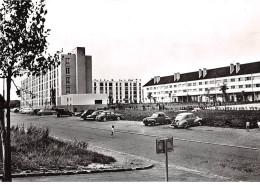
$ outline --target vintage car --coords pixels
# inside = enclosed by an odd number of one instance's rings
[[[152,116],[144,118],[143,121],[144,125],[146,126],[150,125],[154,126],[156,124],[171,124],[172,121],[171,120],[167,115],[166,117],[166,114],[162,112],[156,112],[158,113],[153,113]]]
[[[100,115],[96,116],[96,120],[99,121],[115,120],[119,120],[122,119],[122,115],[120,114],[115,113],[111,111],[103,111]]]
[[[94,111],[92,114],[88,115],[87,115],[86,119],[89,120],[95,120],[97,116],[101,114],[103,111],[104,110],[96,110],[98,111]]]
[[[175,128],[186,128],[190,126],[195,126],[199,125],[199,126],[203,124],[203,119],[194,115],[193,113],[187,112],[186,113],[182,113],[178,114],[172,123],[171,126]]]
[[[84,120],[86,120],[88,115],[92,114],[95,110],[94,110],[88,109],[90,110],[86,110],[81,114],[80,118]]]
[[[67,109],[63,109],[59,108],[60,109],[55,109],[57,113],[57,117],[60,117],[64,115],[71,116],[74,114]]]
[[[57,114],[55,110],[43,109],[41,109],[37,114],[38,116],[49,115],[56,115]]]

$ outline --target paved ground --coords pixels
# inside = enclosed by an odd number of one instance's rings
[[[51,128],[51,134],[57,137],[69,140],[74,140],[74,139],[87,141],[90,145],[108,149],[117,153],[117,151],[122,152],[130,156],[133,155],[153,161],[155,165],[152,169],[141,171],[137,171],[99,174],[91,174],[76,176],[42,177],[40,178],[14,179],[18,181],[116,181],[164,181],[165,164],[165,159],[164,154],[155,154],[155,139],[159,137],[174,136],[174,152],[169,153],[169,177],[170,181],[260,181],[260,157],[259,153],[260,149],[260,129],[249,130],[250,132],[240,129],[201,127],[193,127],[187,130],[181,129],[172,129],[167,125],[146,127],[140,122],[117,121],[111,122],[96,122],[82,121],[76,117],[67,117],[57,118],[53,116],[41,116],[43,117],[16,114],[12,114],[12,125],[24,123],[24,125],[34,124],[40,126],[47,126]],[[115,137],[110,139],[110,129],[112,124],[115,125]]]

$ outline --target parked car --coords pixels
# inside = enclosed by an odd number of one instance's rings
[[[92,114],[88,115],[87,115],[86,119],[89,120],[95,120],[97,116],[101,114],[103,111],[104,110],[96,110],[98,111],[94,111]]]
[[[201,108],[195,108],[191,111],[194,112],[202,111],[201,110]]]
[[[55,110],[43,109],[42,109],[36,114],[40,116],[47,115],[53,115],[57,114]]]
[[[92,114],[95,110],[93,110],[89,109],[91,110],[86,110],[82,113],[80,117],[85,120],[86,120],[88,115]]]
[[[10,109],[11,112],[18,113],[19,112],[19,108],[14,108]]]
[[[186,128],[190,126],[195,126],[204,124],[203,123],[203,122],[202,118],[196,116],[192,113],[187,113],[187,112],[185,113],[181,113],[177,115],[175,119],[171,125],[172,126],[175,128]]]
[[[74,116],[80,117],[84,112],[84,110],[82,110],[78,112],[74,112]]]
[[[56,113],[57,113],[57,117],[60,117],[64,115],[71,116],[73,115],[73,113],[66,109],[55,109]]]
[[[118,114],[111,111],[103,111],[100,115],[96,116],[96,120],[99,121],[115,120],[119,120],[123,118],[121,114]]]
[[[32,110],[32,108],[24,108],[22,109],[21,109],[20,113],[25,114],[29,114]]]
[[[38,115],[36,114],[42,109],[32,109],[32,112],[31,110],[30,114],[34,115]]]
[[[156,123],[161,124],[171,124],[172,121],[171,120],[167,115],[166,117],[166,114],[162,112],[156,112],[158,113],[153,113],[152,116],[144,118],[143,121],[143,122],[145,126],[152,125],[154,126]]]

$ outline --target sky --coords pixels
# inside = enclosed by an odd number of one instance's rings
[[[93,79],[104,79],[108,80],[112,79],[116,80],[121,79],[141,79],[143,85],[155,76],[165,76],[172,75],[177,72],[183,73],[197,71],[202,68],[209,69],[226,66],[236,62],[245,63],[260,61],[260,13],[259,9],[260,5],[260,0],[154,0],[46,0],[46,6],[48,13],[46,16],[46,28],[52,29],[48,38],[49,45],[48,52],[52,53],[63,48],[64,53],[67,53],[76,47],[85,47],[86,51],[86,55],[92,55]],[[11,99],[17,99],[14,86],[12,88]],[[19,87],[22,78],[14,80]],[[0,92],[2,92],[2,82],[0,79]]]

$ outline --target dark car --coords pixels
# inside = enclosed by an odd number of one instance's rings
[[[92,114],[95,110],[93,110],[89,109],[91,110],[86,110],[82,113],[80,117],[85,120],[86,120],[88,115]]]
[[[73,115],[73,113],[66,109],[55,109],[57,113],[57,117],[60,117],[64,115],[71,116]]]
[[[40,116],[47,115],[56,115],[56,111],[54,110],[44,109],[42,109],[36,114]]]
[[[103,111],[104,110],[96,110],[98,111],[94,111],[92,114],[88,115],[87,115],[86,119],[89,120],[95,120],[97,116],[101,114]]]
[[[175,119],[171,125],[172,127],[177,128],[186,128],[190,126],[198,126],[196,125],[201,126],[203,123],[203,119],[194,115],[193,113],[181,113],[177,115]]]
[[[144,118],[143,121],[143,122],[145,126],[152,125],[154,126],[156,123],[161,124],[171,124],[172,121],[171,120],[168,116],[164,115],[166,114],[162,112],[156,112],[158,113],[153,113],[152,116]]]
[[[118,114],[111,111],[103,111],[100,115],[96,116],[96,120],[99,121],[115,120],[119,120],[123,118],[121,114]]]
[[[37,115],[37,113],[42,109],[31,109],[33,110],[29,113],[32,115]]]

